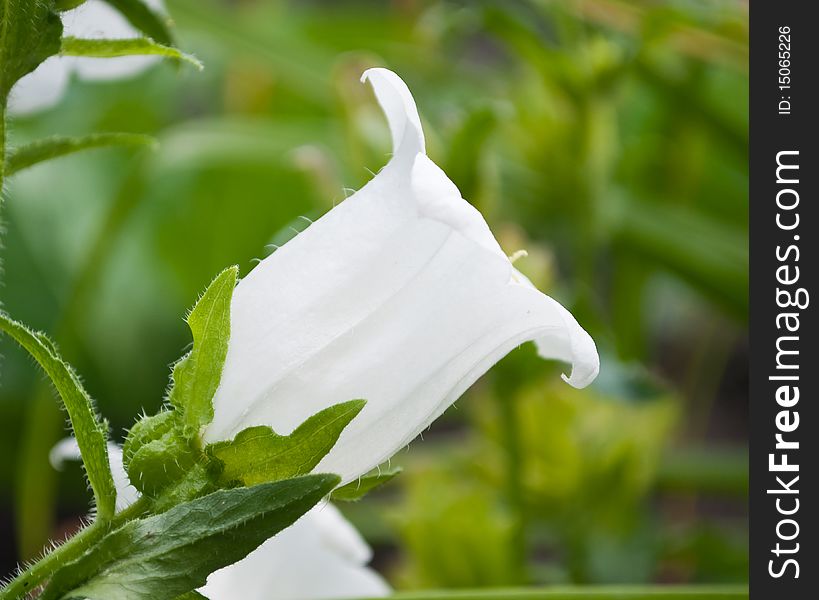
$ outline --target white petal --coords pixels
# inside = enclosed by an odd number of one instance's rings
[[[390,588],[376,572],[366,566],[372,552],[359,534],[334,506],[327,504],[315,507],[293,525],[265,543],[240,562],[211,574],[205,587],[199,590],[211,600],[321,600],[334,598],[381,597],[390,594]]]
[[[117,511],[122,510],[137,500],[140,493],[131,485],[123,464],[123,457],[121,448],[113,443],[108,443],[108,457],[117,493],[116,506]],[[54,469],[60,470],[64,462],[68,460],[80,460],[81,456],[78,444],[74,438],[64,438],[53,447],[49,454],[49,460]]]
[[[139,32],[115,9],[109,4],[101,0],[87,0],[85,3],[74,9],[62,13],[63,35],[72,37],[100,39],[107,38],[127,38],[139,36]]]
[[[361,78],[362,82],[369,81],[372,85],[377,98],[387,118],[392,136],[394,157],[407,156],[411,158],[417,154],[425,152],[425,141],[419,115],[413,98],[405,83],[393,72],[383,68],[372,68],[365,71]]]
[[[541,355],[573,363],[571,385],[586,386],[598,372],[598,357],[593,341],[562,306],[518,277],[478,211],[461,198],[457,189],[421,150],[409,157],[407,148],[424,148],[418,117],[408,90],[393,73],[368,71],[393,133],[397,151],[392,161],[364,187],[258,265],[235,289],[231,312],[231,337],[221,383],[214,398],[214,419],[203,434],[206,442],[228,439],[248,426],[266,424],[285,434],[314,413],[333,404],[358,397],[369,402],[342,434],[336,446],[317,467],[317,471],[339,473],[347,483],[389,458],[422,431],[499,359],[525,341],[536,340]]]
[[[66,90],[72,73],[88,80],[107,80],[133,76],[157,62],[160,58],[153,56],[134,56],[111,58],[89,58],[52,56],[42,63],[39,67],[16,83],[11,92],[9,103],[9,115],[20,115],[32,113],[52,107],[59,102]],[[89,0],[75,9],[62,13],[64,35],[85,38],[126,38],[142,36],[120,13],[102,0]],[[162,0],[146,0],[147,5],[157,11],[165,12]]]
[[[24,115],[49,108],[57,104],[64,93],[69,81],[73,58],[53,56],[49,58],[41,64],[35,70],[18,81],[12,88],[9,99],[9,115]]]

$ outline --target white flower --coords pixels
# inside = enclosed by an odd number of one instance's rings
[[[211,600],[320,600],[334,598],[382,597],[390,594],[390,588],[376,572],[366,566],[372,558],[372,551],[357,531],[332,504],[318,504],[293,525],[270,539],[241,561],[211,574],[205,587],[198,590]]]
[[[457,188],[426,155],[424,137],[415,103],[405,83],[392,71],[371,68],[361,78],[370,81],[391,129],[394,155],[387,165],[365,186],[259,264],[235,289],[231,309],[231,336],[220,385],[213,399],[214,418],[202,434],[207,443],[230,439],[240,431],[254,425],[267,425],[285,435],[307,418],[330,405],[358,397],[369,401],[314,471],[337,473],[348,483],[383,462],[418,435],[499,359],[524,342],[534,339],[541,357],[572,363],[571,377],[563,377],[575,387],[588,385],[598,373],[599,361],[594,342],[564,307],[532,286],[510,263],[480,213],[463,198]]]
[[[356,530],[332,504],[322,503],[313,508],[292,525],[267,541],[241,561],[212,573],[208,578],[206,586],[199,590],[210,600],[322,600],[335,598],[380,597],[388,595],[392,590],[379,574],[367,566],[372,557],[372,550]],[[139,497],[137,490],[130,484],[122,463],[122,450],[115,444],[108,444],[109,459],[117,492],[117,511],[124,509]],[[66,438],[57,444],[50,453],[50,462],[58,470],[64,461],[80,459],[80,453],[75,438]]]
[[[62,97],[73,73],[85,80],[102,80],[129,77],[139,73],[158,60],[156,56],[129,56],[113,58],[93,58],[56,55],[48,58],[35,70],[18,81],[12,89],[9,99],[9,113],[19,115],[35,112],[56,105]],[[61,14],[65,37],[122,39],[143,36],[123,16],[103,0],[88,0],[77,8],[65,12]],[[164,12],[163,0],[142,0],[153,10]]]

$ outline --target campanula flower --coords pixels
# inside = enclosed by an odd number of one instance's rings
[[[594,341],[563,306],[535,288],[515,267],[500,247],[479,211],[462,198],[458,188],[426,154],[424,135],[415,102],[405,83],[393,72],[380,68],[366,70],[361,80],[370,82],[387,119],[393,142],[393,158],[371,181],[256,266],[235,288],[231,306],[230,340],[219,387],[213,399],[214,418],[202,433],[206,444],[232,438],[245,428],[264,424],[285,435],[307,418],[330,405],[355,398],[366,398],[367,404],[314,471],[340,474],[344,482],[352,481],[383,462],[415,438],[497,361],[524,342],[534,341],[541,357],[570,363],[571,371],[563,378],[576,388],[588,385],[598,373],[599,361]]]

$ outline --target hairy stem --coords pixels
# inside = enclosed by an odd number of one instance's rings
[[[150,501],[143,496],[135,503],[115,515],[111,520],[104,523],[97,521],[85,528],[23,571],[0,590],[0,600],[16,600],[25,596],[47,581],[58,569],[76,559],[91,547],[102,539],[106,534],[145,513],[149,507]]]

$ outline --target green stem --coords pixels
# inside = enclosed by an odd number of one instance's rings
[[[16,600],[25,596],[41,585],[63,566],[75,560],[91,547],[98,542],[109,532],[142,515],[148,510],[150,502],[147,498],[142,497],[133,504],[117,514],[109,521],[104,523],[96,521],[53,550],[9,582],[7,586],[0,590],[0,600]]]
[[[527,578],[526,567],[527,561],[526,512],[524,501],[522,466],[522,457],[515,402],[515,397],[498,394],[497,401],[500,413],[501,437],[506,455],[506,490],[507,500],[513,514],[513,527],[510,550],[513,558],[512,564],[516,565],[519,570],[515,575],[518,582],[524,583]]]
[[[703,585],[677,586],[649,585],[645,586],[633,585],[615,586],[559,586],[540,588],[518,588],[401,592],[391,596],[391,600],[583,600],[747,600],[749,592],[746,585]]]

